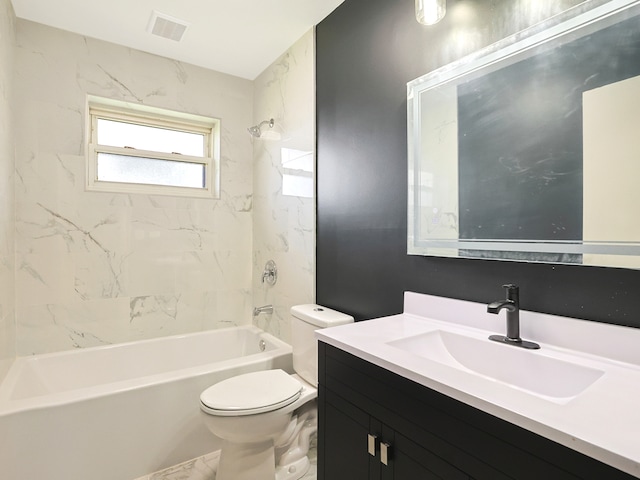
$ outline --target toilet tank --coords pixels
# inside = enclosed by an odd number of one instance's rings
[[[291,307],[291,332],[293,355],[293,366],[296,373],[310,384],[316,386],[318,381],[317,362],[317,341],[314,334],[315,330],[351,323],[355,320],[352,316],[315,304],[306,304]]]

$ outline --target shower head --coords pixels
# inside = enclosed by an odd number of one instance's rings
[[[252,136],[256,138],[258,138],[261,136],[261,132],[260,127],[256,125],[256,126],[249,127],[247,130],[250,134]]]
[[[271,119],[260,122],[259,124],[248,128],[247,130],[250,134],[252,136],[255,138],[259,138],[262,134],[261,127],[266,124],[268,124],[269,128],[273,128],[275,122],[273,118],[271,118]]]

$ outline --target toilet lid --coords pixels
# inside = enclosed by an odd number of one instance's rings
[[[202,405],[215,414],[227,416],[263,413],[281,408],[295,401],[300,395],[303,387],[301,383],[282,370],[277,369],[249,373],[230,378],[213,385],[205,390],[200,397]]]

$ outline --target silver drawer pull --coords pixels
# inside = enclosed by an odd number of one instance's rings
[[[368,453],[372,456],[376,456],[377,443],[378,439],[375,435],[368,434]]]
[[[381,452],[380,459],[381,463],[385,465],[385,466],[388,465],[388,461],[390,457],[390,451],[391,447],[390,444],[386,443],[381,443],[380,446],[380,454]]]

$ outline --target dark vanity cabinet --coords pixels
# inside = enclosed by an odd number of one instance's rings
[[[529,480],[628,480],[634,477],[561,445],[411,381],[332,346],[319,342],[319,385],[318,480],[427,480],[434,479],[457,480],[499,480],[506,479]]]

